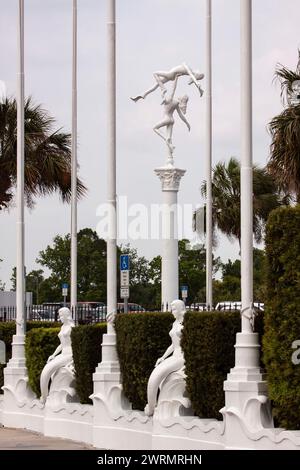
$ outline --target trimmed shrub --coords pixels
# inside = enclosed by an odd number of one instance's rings
[[[219,411],[225,404],[223,387],[223,383],[227,376],[230,370],[235,364],[235,351],[234,347],[236,340],[236,334],[241,331],[241,319],[239,311],[230,312],[227,311],[223,312],[186,312],[182,337],[182,346],[185,358],[185,370],[187,377],[187,391],[188,395],[191,400],[193,409],[196,415],[202,418],[209,418],[222,419]],[[263,315],[259,314],[255,322],[255,328],[262,336],[263,324]]]
[[[171,342],[169,334],[174,318],[172,314],[166,313],[140,313],[136,314],[118,314],[116,320],[117,347],[121,370],[124,393],[131,402],[134,409],[143,410],[147,402],[147,385],[149,377],[154,367],[156,360],[161,357]]]
[[[89,397],[93,392],[93,381],[92,376],[98,363],[101,362],[101,352],[102,337],[106,332],[106,324],[97,324],[93,325],[78,326],[72,329],[71,337],[76,380],[76,390],[82,404],[92,403]]]
[[[0,340],[4,341],[4,342],[6,346],[6,361],[8,362],[11,357],[11,348],[12,338],[15,333],[15,329],[16,327],[14,322],[1,322],[0,325]],[[3,392],[1,388],[4,384],[4,371],[5,365],[0,364],[0,393],[4,393]]]
[[[12,338],[16,331],[16,326],[15,322],[0,322],[0,340],[4,341],[6,345],[6,359],[7,363],[10,360],[12,352]],[[28,321],[26,327],[28,332],[34,328],[51,328],[61,325],[58,323],[48,322]],[[3,393],[1,389],[4,383],[3,371],[6,366],[4,365],[0,365],[0,393]]]
[[[271,213],[266,229],[267,279],[267,296],[265,318],[265,334],[263,340],[264,361],[268,375],[269,395],[272,401],[275,420],[278,425],[289,429],[300,429],[300,365],[293,364],[292,359],[293,350],[292,346],[294,341],[300,340],[300,206],[281,208]]]
[[[60,344],[58,336],[57,336],[60,330],[59,328],[37,328],[39,329],[34,329],[28,332],[26,336],[25,346],[26,364],[28,372],[29,384],[34,393],[36,393],[37,397],[40,397],[40,376],[49,356],[53,354],[58,345]]]

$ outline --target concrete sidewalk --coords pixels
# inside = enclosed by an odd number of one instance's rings
[[[0,450],[91,450],[96,449],[91,446],[85,444],[63,439],[46,437],[40,434],[23,430],[0,427]]]

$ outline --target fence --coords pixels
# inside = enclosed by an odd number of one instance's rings
[[[79,305],[74,309],[72,309],[72,316],[76,324],[87,324],[100,323],[106,321],[106,316],[107,310],[105,305],[96,307],[92,307],[88,305]],[[29,306],[25,308],[26,318],[30,321],[59,321],[58,312],[60,308],[64,306],[62,302],[61,304],[49,305],[41,305]],[[223,302],[217,304],[214,308],[208,309],[206,304],[191,304],[185,308],[189,311],[207,311],[211,310],[228,311],[232,311],[241,310],[241,302]],[[16,321],[16,307],[0,307],[0,322]],[[134,313],[146,311],[136,304],[130,304],[129,311]],[[254,303],[253,305],[256,310],[264,311],[264,303]],[[123,304],[118,304],[118,313],[124,313],[124,308]]]
[[[87,306],[78,306],[74,309],[72,309],[72,316],[76,324],[90,324],[104,322],[106,319],[106,306],[102,306],[94,308]],[[54,322],[59,320],[58,315],[59,310],[64,304],[57,305],[37,305],[24,307],[27,321],[41,321]],[[16,321],[16,307],[0,307],[0,322]]]

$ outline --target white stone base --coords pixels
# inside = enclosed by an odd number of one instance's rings
[[[96,398],[93,405],[83,405],[71,403],[67,403],[56,409],[47,404],[43,406],[39,400],[23,402],[11,401],[4,406],[4,398],[0,397],[0,419],[3,426],[25,429],[39,432],[47,436],[64,438],[91,444],[100,449],[125,450],[217,450],[239,449],[260,450],[300,450],[300,431],[288,431],[280,429],[265,429],[255,430],[233,409],[226,409],[224,416],[224,421],[219,421],[194,417],[180,416],[166,420],[161,420],[155,414],[153,418],[147,418],[143,412],[133,411],[125,411],[117,418],[113,418],[107,413],[101,414],[99,410],[104,408]]]

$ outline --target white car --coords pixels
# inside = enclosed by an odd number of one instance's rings
[[[222,311],[229,310],[241,310],[242,303],[240,302],[242,301],[235,301],[229,302],[231,301],[227,301],[225,302],[221,302],[216,305],[216,310]],[[259,310],[264,311],[264,303],[253,302],[254,309],[255,308]]]

